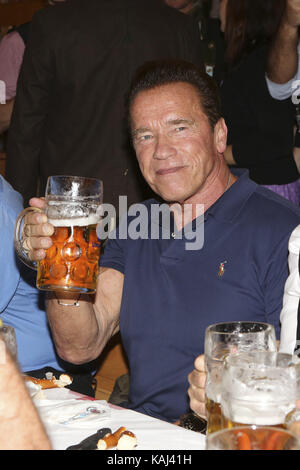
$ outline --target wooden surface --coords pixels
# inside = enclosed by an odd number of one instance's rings
[[[14,3],[0,4],[0,26],[3,27],[14,26],[22,24],[28,22],[32,19],[34,13],[38,10],[46,6],[46,0],[25,0]]]
[[[113,389],[116,379],[120,376],[128,372],[128,361],[121,342],[120,336],[116,335],[110,342],[101,355],[101,361],[100,366],[96,375],[97,383],[96,398],[106,400],[108,399]]]
[[[0,173],[4,178],[5,176],[5,167],[6,159],[6,155],[5,153],[0,151]]]

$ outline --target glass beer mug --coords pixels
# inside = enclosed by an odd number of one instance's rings
[[[223,429],[246,425],[285,427],[286,421],[293,413],[296,408],[296,404],[300,374],[300,361],[298,357],[288,354],[269,351],[250,351],[230,355],[225,359],[222,377],[221,409]]]
[[[97,237],[96,228],[101,219],[100,212],[103,195],[102,181],[92,178],[65,176],[49,176],[45,193],[46,207],[45,212],[49,221],[55,228],[54,234],[51,236],[53,244],[46,252],[46,258],[36,263],[30,261],[22,245],[22,221],[28,211],[40,211],[35,208],[27,208],[18,217],[15,229],[15,248],[22,261],[29,266],[37,269],[37,286],[40,290],[65,291],[79,293],[94,293],[96,289],[100,251],[100,242]]]
[[[219,323],[211,325],[206,329],[205,338],[205,359],[207,371],[206,390],[207,429],[207,434],[218,431],[222,428],[221,411],[221,401],[222,377],[225,357],[231,354],[243,351],[260,350],[265,350],[276,351],[276,339],[275,330],[273,326],[267,323],[257,322],[236,321],[232,322]]]

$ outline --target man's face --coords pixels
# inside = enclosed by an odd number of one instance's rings
[[[185,8],[191,4],[193,4],[193,0],[165,0],[165,3],[169,6],[180,10],[184,8]]]
[[[196,89],[192,85],[181,82],[161,86],[138,93],[131,106],[131,118],[133,141],[135,150],[142,173],[151,188],[167,202],[197,202],[201,203],[199,196],[209,182],[210,175],[217,164],[217,160],[226,148],[226,127],[224,121],[220,119],[213,132],[207,117],[202,110],[199,96]]]

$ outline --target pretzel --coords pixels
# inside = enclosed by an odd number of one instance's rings
[[[51,378],[53,379],[38,379],[30,376],[26,376],[24,377],[25,381],[29,381],[35,384],[40,386],[43,389],[57,388],[59,386],[55,383],[56,381],[55,377]]]
[[[134,435],[131,431],[127,431],[127,430],[123,432],[118,442],[117,446],[117,450],[132,450],[137,444],[137,440],[135,434]]]
[[[119,429],[112,434],[108,434],[98,441],[97,445],[97,449],[100,450],[105,450],[111,448],[116,447],[121,436],[126,430],[126,428],[124,427],[120,427]]]
[[[38,379],[34,377],[30,376],[26,376],[24,377],[25,381],[30,381],[37,385],[39,385],[42,389],[59,388],[64,387],[72,383],[73,380],[69,375],[65,374],[61,374],[59,378],[60,379],[56,379],[54,375],[51,379]]]

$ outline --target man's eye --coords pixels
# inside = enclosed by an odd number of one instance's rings
[[[140,136],[140,140],[143,141],[150,140],[152,136],[149,134],[148,135],[144,135]]]
[[[175,128],[176,132],[180,132],[186,130],[186,127],[184,126],[179,126],[181,127],[177,127],[176,130]]]

